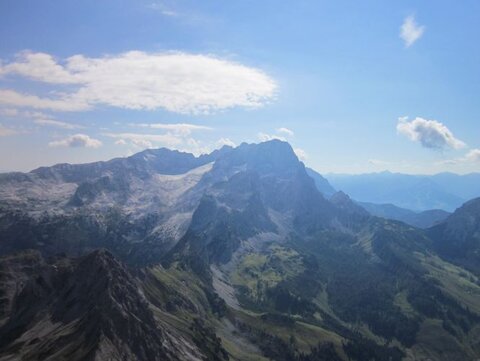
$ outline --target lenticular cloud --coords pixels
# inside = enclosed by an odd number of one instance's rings
[[[184,53],[160,53],[154,54],[137,51],[131,51],[120,55],[97,58],[89,58],[82,55],[75,55],[60,62],[48,53],[21,52],[14,61],[0,64],[0,77],[17,76],[57,86],[54,96],[43,97],[39,94],[24,94],[11,89],[1,90],[8,93],[9,97],[3,97],[3,103],[8,105],[41,109],[68,111],[88,110],[98,105],[106,105],[120,108],[149,110],[164,109],[173,112],[190,114],[207,113],[235,107],[258,108],[274,98],[277,86],[274,80],[261,70],[226,60],[207,55],[196,55]]]

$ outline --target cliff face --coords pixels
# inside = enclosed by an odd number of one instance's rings
[[[162,360],[180,360],[184,352],[180,348],[194,346],[182,345],[183,340],[174,341],[167,329],[157,324],[147,301],[126,268],[107,251],[99,250],[76,260],[62,258],[46,261],[37,253],[33,252],[10,257],[2,260],[1,293],[5,296],[2,300],[2,324],[0,328],[0,359],[25,360],[135,360],[141,361]]]

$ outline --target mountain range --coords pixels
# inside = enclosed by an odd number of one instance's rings
[[[0,360],[358,360],[477,360],[480,356],[480,198],[472,199],[452,214],[441,213],[435,222],[414,224],[419,218],[407,223],[380,215],[379,206],[361,203],[362,198],[304,166],[288,143],[276,140],[257,144],[242,144],[236,148],[226,147],[201,157],[166,149],[146,150],[130,157],[79,165],[64,164],[40,168],[28,173],[7,173],[0,176]]]
[[[450,212],[461,206],[465,202],[480,195],[480,173],[461,175],[450,173],[441,173],[434,175],[410,175],[385,171],[386,172],[354,175],[344,174],[328,174],[324,176],[335,189],[344,191],[357,201],[381,204],[392,204],[399,207],[419,212],[434,209],[439,209]]]
[[[446,219],[450,213],[442,209],[430,209],[422,211],[415,211],[397,206],[391,203],[378,203],[354,201],[372,215],[384,218],[401,221],[418,228],[428,228]],[[308,175],[313,179],[318,190],[327,199],[335,195],[337,192],[326,178],[311,168],[306,168]],[[408,198],[410,195],[407,190],[404,194],[404,198]],[[344,191],[338,191],[342,193]]]

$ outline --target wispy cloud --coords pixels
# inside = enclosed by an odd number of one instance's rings
[[[306,151],[300,148],[295,148],[293,149],[298,158],[302,161],[306,161],[308,157]]]
[[[11,118],[16,117],[19,115],[19,110],[15,108],[0,108],[0,115]]]
[[[63,66],[59,64],[55,58],[49,54],[43,53],[37,53],[26,51],[22,51],[16,55],[16,61],[8,63],[0,67],[0,75],[14,74],[30,78],[48,83],[59,84],[76,84],[79,82],[78,78]]]
[[[275,139],[283,141],[287,141],[285,137],[274,134],[268,134],[263,132],[259,132],[257,135],[257,138],[262,142],[269,141]]]
[[[33,80],[53,85],[62,85],[62,92],[56,92],[52,97],[21,93],[11,89],[0,90],[0,104],[12,107],[24,107],[57,111],[82,111],[91,109],[100,104],[121,108],[146,110],[165,109],[172,112],[187,114],[208,113],[234,107],[256,108],[264,105],[275,97],[277,85],[273,79],[261,70],[209,55],[201,55],[182,53],[149,53],[138,51],[132,51],[121,54],[96,58],[91,58],[80,55],[70,57],[61,62],[49,54],[25,52],[19,54],[14,62],[0,62],[0,76],[17,75]]]
[[[10,118],[22,118],[26,120],[33,120],[33,123],[40,126],[49,127],[53,127],[70,130],[75,129],[80,129],[84,128],[83,126],[76,124],[57,120],[50,115],[43,112],[38,111],[24,110],[13,108],[0,108],[0,114]]]
[[[75,129],[79,129],[83,128],[82,126],[75,124],[65,122],[47,118],[39,118],[34,120],[34,123],[41,126],[55,127],[58,128],[71,130]]]
[[[214,14],[199,11],[198,7],[192,6],[182,6],[181,2],[176,0],[155,0],[148,4],[147,3],[147,8],[163,17],[171,20],[180,22],[184,25],[197,27],[206,26],[213,26],[211,25],[220,21]]]
[[[276,129],[274,134],[264,133],[266,132],[261,132],[257,133],[257,138],[262,142],[271,140],[276,139],[284,141],[287,141],[287,138],[292,137],[294,136],[294,132],[290,129],[288,128],[282,127]]]
[[[163,147],[167,147],[171,149],[176,149],[182,151],[189,152],[193,154],[198,155],[211,152],[216,146],[217,148],[221,145],[219,143],[209,142],[206,143],[190,136],[181,136],[170,133],[162,134],[125,133],[105,133],[104,136],[116,139],[115,144],[122,146],[132,146],[138,150],[141,149]]]
[[[374,166],[383,167],[387,166],[391,164],[391,162],[383,160],[377,159],[370,159],[369,158],[368,163]]]
[[[480,149],[472,149],[466,154],[465,158],[467,161],[474,162],[480,162]]]
[[[402,117],[398,119],[397,128],[398,133],[406,136],[413,141],[420,142],[423,147],[437,150],[446,149],[458,149],[466,146],[464,142],[454,137],[453,133],[443,124],[441,122],[434,120],[428,120],[418,117],[409,122],[407,117]]]
[[[220,138],[216,143],[217,146],[220,147],[226,146],[235,147],[236,145],[237,144],[230,139],[228,138]]]
[[[279,133],[280,133],[284,134],[288,136],[294,136],[294,132],[288,128],[282,127],[275,130]]]
[[[3,90],[0,89],[0,104],[13,107],[40,109],[45,109],[55,111],[62,111],[66,112],[75,111],[84,111],[92,108],[92,107],[83,100],[71,95],[63,95],[55,99],[46,97],[41,97],[34,95],[21,93],[14,90],[7,89]]]
[[[85,134],[76,134],[61,140],[52,141],[49,144],[50,147],[61,147],[82,148],[97,148],[101,146],[102,142],[89,136]]]
[[[6,127],[1,124],[0,125],[0,137],[8,136],[13,135],[18,133],[13,129]]]
[[[164,131],[164,134],[127,132],[123,133],[105,133],[104,136],[118,139],[114,144],[121,145],[132,145],[139,148],[150,148],[162,146],[184,150],[193,148],[197,153],[204,150],[204,146],[196,139],[191,136],[193,132],[213,130],[207,126],[185,123],[130,123],[130,126],[140,128],[146,128],[150,130],[160,131]]]
[[[210,127],[185,123],[174,123],[170,124],[162,123],[144,123],[138,124],[132,123],[131,126],[144,127],[142,128],[160,129],[170,131],[176,134],[185,136],[190,134],[194,131],[203,130],[212,130],[212,128]]]
[[[413,15],[409,15],[411,16],[406,17],[400,29],[400,38],[405,42],[405,47],[409,47],[415,43],[424,33],[425,29],[425,26],[421,26],[417,24]]]
[[[480,149],[470,149],[464,156],[459,158],[443,160],[444,161],[439,162],[439,164],[458,165],[458,164],[467,163],[480,163]]]
[[[152,10],[156,11],[165,16],[172,17],[176,17],[180,15],[177,11],[173,10],[167,6],[167,5],[162,2],[153,2],[148,5],[147,7]]]
[[[129,143],[138,147],[143,148],[151,148],[159,145],[163,146],[172,147],[176,146],[182,143],[182,138],[179,137],[172,134],[154,134],[132,133],[104,133],[103,135],[108,137],[117,139],[116,144],[119,145],[125,145]]]
[[[127,145],[127,144],[126,140],[123,139],[119,139],[115,141],[114,144],[117,145]]]

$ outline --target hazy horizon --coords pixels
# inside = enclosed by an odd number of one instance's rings
[[[430,173],[412,173],[391,171],[388,169],[366,172],[352,173],[344,172],[346,173],[338,172],[322,172],[309,165],[308,160],[303,159],[298,158],[305,164],[305,167],[310,168],[326,177],[333,175],[338,176],[354,176],[358,175],[381,174],[397,174],[417,176],[433,176],[441,174],[451,174],[460,176],[474,174],[479,174],[480,172],[476,171],[461,173],[459,172],[445,171]],[[32,171],[41,167],[51,167],[60,164],[84,164],[107,161],[117,158],[125,158],[138,153],[148,150],[153,150],[162,148],[171,149],[167,147],[160,147],[156,148],[149,148],[130,154],[110,158],[81,162],[66,162],[47,164],[42,164],[37,167],[29,169],[14,169],[12,170],[0,169],[0,173],[20,172],[27,173]],[[172,149],[170,150],[177,150],[181,152],[192,154],[197,157],[209,154],[214,151],[222,148],[218,147],[210,151],[199,154],[195,154],[184,150]],[[252,144],[254,143],[243,142],[238,145],[245,143],[246,144]]]
[[[387,170],[411,174],[431,174],[448,171],[461,174],[480,171],[480,111],[474,94],[480,94],[479,48],[471,45],[477,41],[480,4],[471,2],[453,8],[449,2],[384,4],[373,1],[359,3],[318,1],[282,2],[232,2],[226,3],[158,0],[117,2],[110,0],[99,5],[96,1],[47,3],[20,1],[3,1],[0,5],[0,145],[0,169],[24,171],[58,163],[83,163],[123,156],[153,147],[167,147],[201,154],[225,144],[232,145],[278,138],[291,142],[302,161],[321,173],[367,173]]]

